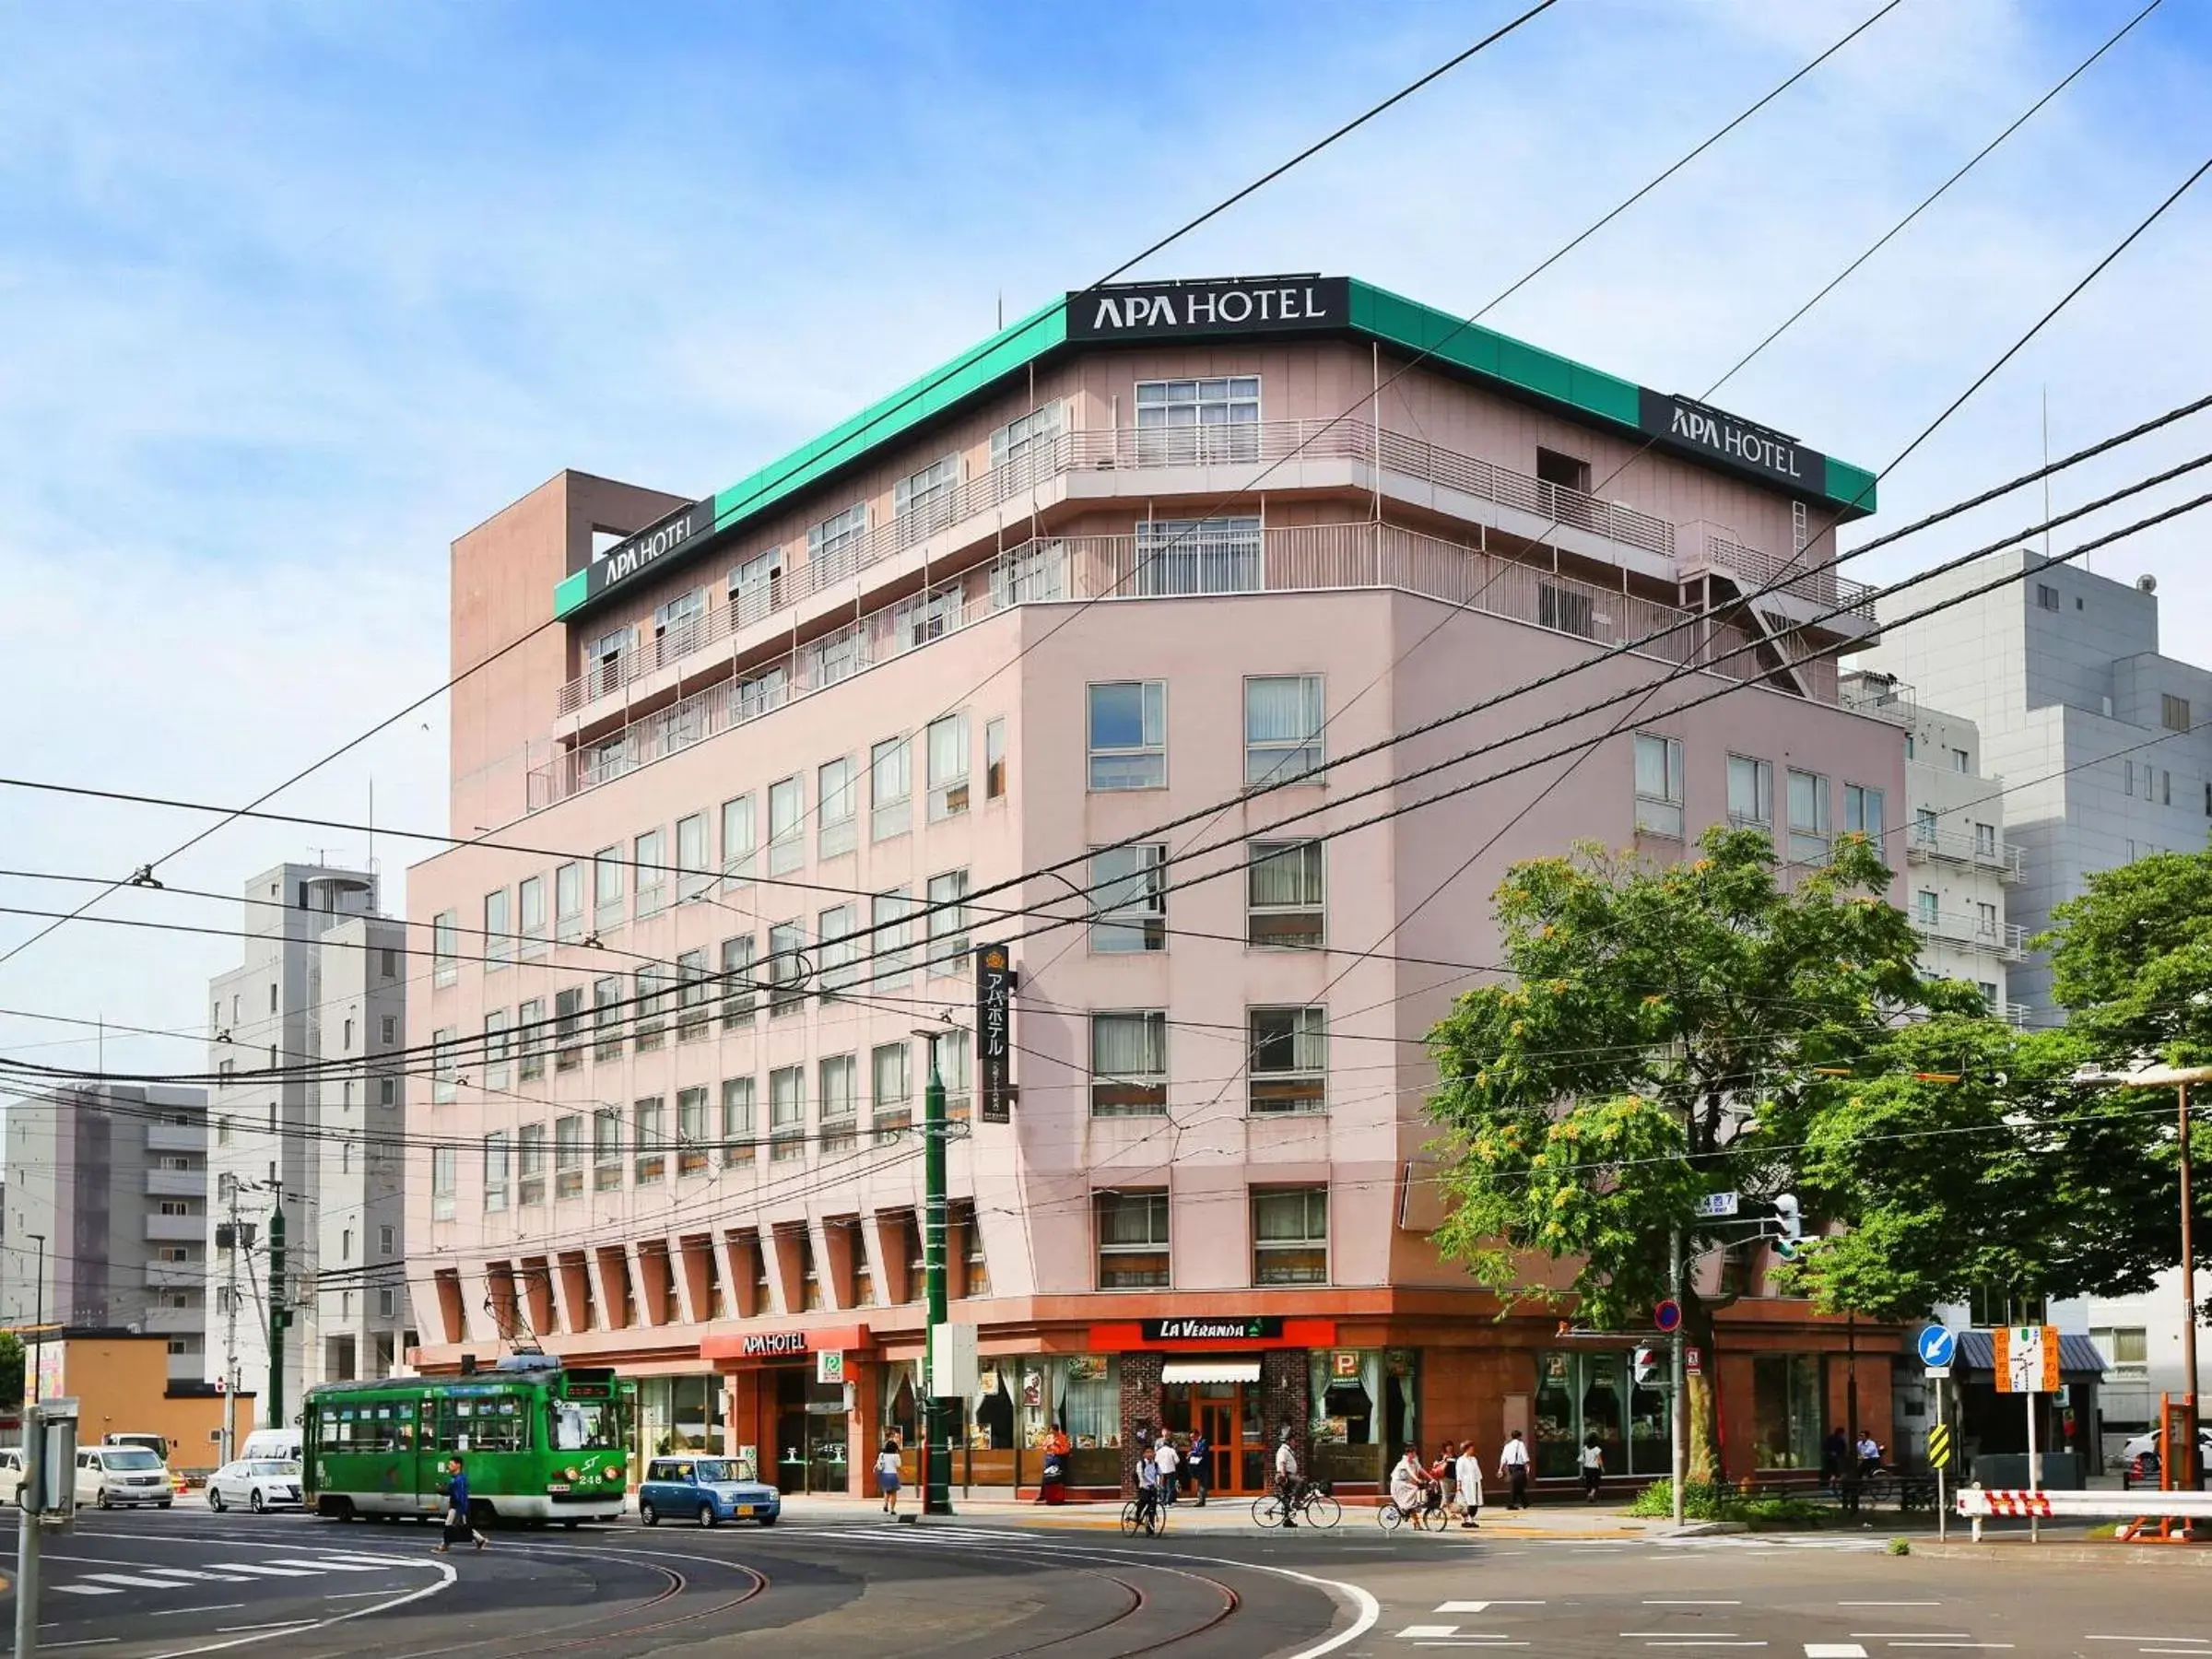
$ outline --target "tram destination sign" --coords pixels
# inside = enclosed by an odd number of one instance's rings
[[[1285,1322],[1281,1316],[1194,1316],[1141,1321],[1141,1333],[1144,1342],[1212,1341],[1237,1342],[1280,1338]]]

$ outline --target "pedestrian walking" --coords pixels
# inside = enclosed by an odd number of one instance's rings
[[[900,1447],[895,1431],[886,1439],[877,1457],[876,1470],[884,1513],[895,1515],[900,1485]]]
[[[1455,1488],[1462,1512],[1461,1525],[1463,1529],[1476,1529],[1478,1524],[1477,1517],[1483,1500],[1482,1465],[1474,1442],[1469,1440],[1462,1448],[1455,1469]]]
[[[453,1544],[472,1541],[480,1552],[488,1542],[483,1533],[475,1528],[471,1520],[471,1500],[463,1459],[456,1455],[448,1461],[450,1478],[441,1542],[435,1547],[437,1553],[446,1553]]]
[[[1513,1430],[1500,1453],[1498,1468],[1499,1476],[1508,1482],[1508,1508],[1515,1510],[1527,1508],[1530,1459],[1523,1430]]]
[[[1438,1457],[1428,1466],[1429,1485],[1426,1500],[1426,1509],[1441,1525],[1448,1521],[1455,1479],[1456,1443],[1447,1441],[1441,1446]]]
[[[1053,1506],[1064,1506],[1065,1499],[1066,1461],[1072,1450],[1072,1442],[1059,1423],[1054,1422],[1049,1430],[1043,1446],[1044,1461],[1038,1502]]]
[[[1157,1470],[1159,1499],[1163,1505],[1172,1506],[1176,1500],[1181,1457],[1171,1434],[1162,1434],[1152,1453]]]
[[[1844,1430],[1841,1426],[1832,1429],[1823,1441],[1821,1472],[1823,1485],[1832,1493],[1838,1490],[1843,1477],[1846,1458],[1849,1453],[1849,1442]]]
[[[1211,1446],[1202,1430],[1192,1437],[1187,1459],[1189,1481],[1195,1492],[1194,1501],[1197,1507],[1204,1507],[1206,1503],[1210,1475]]]
[[[1604,1474],[1604,1450],[1599,1436],[1591,1432],[1581,1449],[1578,1459],[1585,1503],[1596,1501]]]
[[[1299,1463],[1292,1442],[1292,1428],[1287,1424],[1282,1428],[1274,1463],[1274,1469],[1283,1518],[1282,1524],[1286,1529],[1296,1527],[1295,1510],[1300,1486]]]

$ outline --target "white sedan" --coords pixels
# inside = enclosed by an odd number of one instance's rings
[[[276,1507],[299,1507],[303,1503],[300,1464],[269,1459],[238,1460],[220,1467],[208,1480],[206,1499],[210,1509],[219,1512],[238,1504],[259,1513]]]

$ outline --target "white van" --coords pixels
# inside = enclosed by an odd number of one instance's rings
[[[297,1429],[263,1429],[251,1431],[245,1438],[236,1458],[241,1461],[271,1460],[300,1462],[302,1454],[302,1432]]]
[[[75,1500],[77,1505],[93,1504],[103,1510],[121,1505],[152,1504],[166,1510],[173,1505],[174,1493],[170,1472],[159,1456],[147,1447],[105,1445],[79,1449],[75,1477]]]

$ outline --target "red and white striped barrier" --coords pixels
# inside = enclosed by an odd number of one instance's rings
[[[1968,1486],[1957,1491],[1955,1508],[1959,1516],[1978,1522],[1985,1518],[2081,1519],[2212,1518],[2212,1491],[2004,1489]]]
[[[1966,1517],[1981,1516],[2052,1518],[2054,1514],[2052,1492],[1968,1488],[1959,1494],[1959,1513]]]

